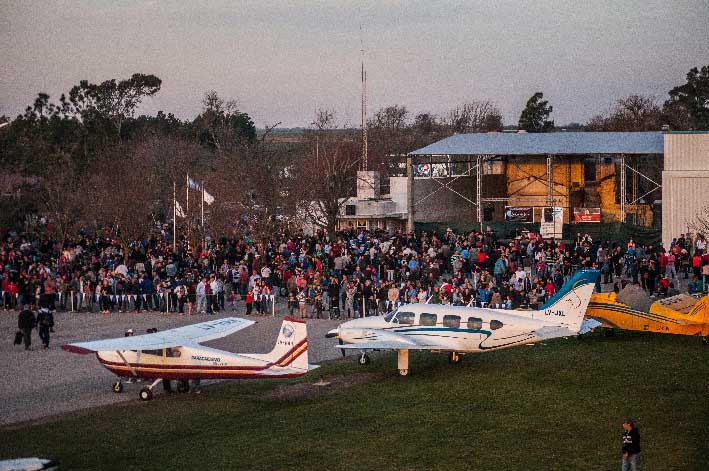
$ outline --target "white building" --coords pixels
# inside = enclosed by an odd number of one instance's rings
[[[667,249],[671,241],[682,233],[692,232],[691,225],[696,221],[696,217],[709,207],[709,132],[670,132],[664,134],[664,170],[662,174],[662,242]]]
[[[402,230],[406,229],[407,211],[407,177],[389,177],[389,194],[380,195],[381,185],[379,172],[373,171],[358,171],[357,196],[348,198],[344,203],[338,221],[337,230],[345,230],[353,228],[368,230],[383,229],[391,233],[397,230]]]

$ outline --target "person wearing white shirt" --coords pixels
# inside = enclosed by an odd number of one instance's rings
[[[202,277],[196,288],[197,306],[196,312],[200,313],[204,313],[206,310],[206,290],[205,292],[206,284],[206,278]]]

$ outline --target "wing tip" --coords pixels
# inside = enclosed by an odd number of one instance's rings
[[[83,355],[87,354],[94,353],[94,350],[87,349],[76,345],[71,344],[61,345],[62,350],[73,353],[81,354]]]
[[[287,316],[283,318],[283,321],[287,321],[292,322],[301,323],[305,324],[307,322],[303,319],[299,319],[289,316]]]

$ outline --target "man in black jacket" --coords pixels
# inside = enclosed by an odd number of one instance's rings
[[[32,309],[33,307],[33,303],[31,300],[20,313],[18,317],[18,327],[23,333],[25,348],[25,350],[30,350],[31,340],[31,334],[32,330],[35,326],[36,322],[35,315]]]
[[[640,436],[638,430],[631,419],[627,419],[623,424],[624,431],[622,435],[622,451],[623,455],[622,466],[622,471],[638,471],[640,468]]]

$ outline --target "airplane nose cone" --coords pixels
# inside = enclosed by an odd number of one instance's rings
[[[326,338],[334,338],[338,337],[339,333],[339,327],[338,329],[334,329],[329,331],[326,335]]]

